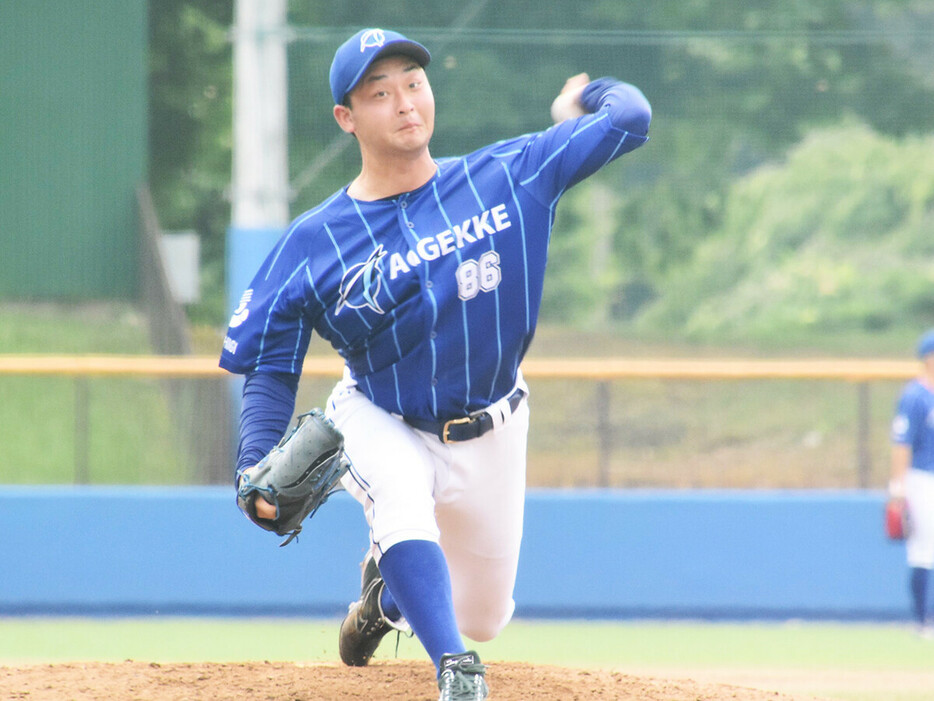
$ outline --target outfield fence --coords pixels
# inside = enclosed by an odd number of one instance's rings
[[[610,358],[527,358],[522,371],[532,386],[533,421],[529,445],[529,484],[534,486],[707,487],[871,487],[883,484],[887,474],[887,425],[899,387],[918,370],[914,361],[837,359],[654,359],[614,357]],[[208,484],[229,482],[233,463],[237,391],[234,378],[218,367],[215,356],[0,355],[0,394],[21,399],[28,407],[5,401],[0,411],[35,415],[34,436],[4,436],[5,446],[26,445],[30,458],[9,456],[7,466],[0,465],[0,482],[105,483],[178,483]],[[322,404],[343,366],[337,357],[307,357],[296,410]],[[54,469],[43,473],[15,467],[27,459],[32,462],[57,450]],[[63,400],[70,383],[72,402]],[[124,452],[107,452],[118,443]]]
[[[518,618],[646,618],[903,620],[910,611],[903,550],[886,539],[883,528],[884,492],[856,490],[713,490],[529,489],[526,499],[522,550],[515,588]],[[87,487],[13,486],[0,493],[0,557],[17,564],[0,578],[0,615],[239,615],[340,617],[359,590],[359,565],[368,543],[368,529],[358,504],[346,492],[335,495],[305,526],[297,543],[280,549],[281,538],[257,528],[236,509],[231,487]],[[265,567],[246,567],[234,553],[258,553]],[[269,570],[274,571],[278,586],[269,586]],[[561,567],[555,567],[555,553],[561,553]]]

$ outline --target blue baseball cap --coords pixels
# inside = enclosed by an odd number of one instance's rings
[[[346,96],[357,84],[371,64],[379,58],[399,54],[411,57],[424,67],[430,62],[430,55],[425,47],[394,31],[372,28],[359,31],[338,48],[334,56],[329,73],[330,85],[335,104],[342,104]]]
[[[934,329],[931,329],[922,336],[919,340],[917,350],[917,354],[919,358],[923,358],[928,355],[934,352]]]

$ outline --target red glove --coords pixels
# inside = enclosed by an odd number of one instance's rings
[[[890,497],[887,502],[885,508],[885,528],[886,536],[892,540],[904,540],[909,535],[909,521],[906,500],[902,497]]]

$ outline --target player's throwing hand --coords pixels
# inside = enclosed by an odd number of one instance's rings
[[[587,113],[581,105],[580,100],[585,87],[591,82],[587,73],[580,73],[567,79],[561,91],[551,105],[551,118],[556,124],[566,120],[580,117]]]

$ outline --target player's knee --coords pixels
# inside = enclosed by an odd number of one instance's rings
[[[511,619],[515,606],[515,602],[511,599],[502,606],[490,606],[477,609],[464,616],[458,615],[460,623],[460,632],[467,637],[476,642],[488,642],[499,635]]]
[[[487,642],[497,637],[504,627],[507,621],[471,621],[466,623],[462,628],[461,633],[472,640],[478,642]]]

